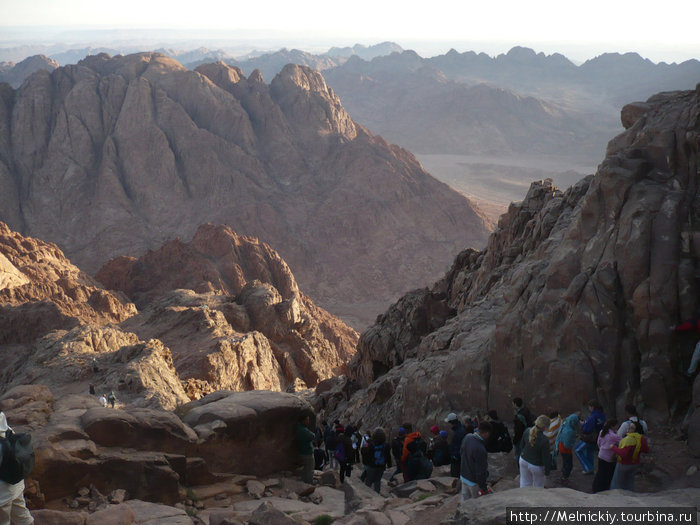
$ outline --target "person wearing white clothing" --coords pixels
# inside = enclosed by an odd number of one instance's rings
[[[534,426],[530,427],[524,432],[521,443],[521,447],[522,451],[519,459],[520,479],[520,487],[534,486],[537,487],[544,487],[544,481],[545,475],[548,475],[552,466],[549,445],[549,440],[545,437],[544,432],[550,426],[550,419],[544,415],[540,415],[536,420]]]
[[[30,525],[35,522],[26,506],[24,495],[25,484],[23,480],[15,484],[11,484],[4,481],[0,480],[0,525]],[[13,430],[8,425],[4,412],[0,412],[0,438],[5,438],[8,430]],[[5,443],[0,448],[0,464],[2,464],[2,459],[5,449]]]
[[[630,430],[630,424],[640,422],[641,430],[640,434],[648,434],[648,427],[646,422],[639,419],[635,405],[627,405],[625,408],[626,416],[627,420],[622,423],[619,428],[617,432],[618,436],[624,438]]]

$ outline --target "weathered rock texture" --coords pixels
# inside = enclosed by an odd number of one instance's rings
[[[533,184],[524,201],[512,205],[500,221],[484,252],[468,250],[461,254],[445,277],[432,287],[405,296],[362,335],[352,373],[367,388],[355,394],[350,402],[335,400],[336,410],[352,420],[383,422],[434,420],[445,412],[492,408],[510,414],[510,397],[523,396],[537,413],[554,404],[563,412],[578,410],[587,398],[599,398],[610,415],[622,415],[623,405],[631,401],[642,407],[648,417],[663,416],[690,403],[690,382],[682,376],[694,342],[680,340],[668,328],[698,311],[697,278],[700,261],[697,231],[700,225],[699,168],[700,90],[660,94],[646,101],[650,109],[628,124],[629,130],[611,141],[598,172],[562,193],[546,181]]]
[[[59,67],[58,62],[44,55],[35,55],[26,58],[18,63],[8,62],[0,63],[0,83],[5,82],[9,84],[14,88],[18,88],[23,83],[25,79],[38,70],[45,70],[50,72]]]
[[[29,485],[46,503],[72,496],[82,487],[93,486],[104,495],[119,488],[135,499],[171,504],[182,501],[183,487],[215,482],[219,473],[267,474],[274,471],[294,469],[298,463],[294,438],[295,424],[303,414],[312,412],[309,404],[294,395],[264,391],[242,393],[218,392],[183,407],[176,413],[185,415],[182,420],[175,412],[131,406],[124,410],[101,407],[95,397],[83,394],[56,397],[48,387],[36,385],[18,385],[0,396],[0,408],[17,431],[32,431],[36,462]]]
[[[300,66],[287,66],[268,86],[257,72],[245,78],[239,70],[218,62],[189,71],[164,55],[149,53],[126,56],[93,55],[75,65],[35,73],[16,91],[0,85],[0,218],[18,231],[57,243],[76,264],[93,273],[109,259],[121,255],[139,255],[173,237],[190,238],[199,225],[207,222],[227,224],[241,234],[252,235],[274,246],[293,268],[304,290],[317,301],[351,303],[388,301],[421,282],[436,277],[463,245],[482,246],[487,234],[484,222],[466,199],[427,174],[409,152],[387,143],[353,122],[319,72]]]
[[[172,241],[138,259],[122,257],[109,262],[96,276],[108,287],[125,292],[143,308],[139,315],[122,324],[123,328],[137,334],[143,339],[157,338],[164,342],[173,353],[175,367],[183,380],[189,380],[190,387],[205,393],[220,389],[239,390],[265,389],[284,390],[299,377],[308,387],[339,373],[347,372],[346,364],[354,354],[358,335],[341,321],[319,308],[301,292],[288,266],[274,250],[256,239],[238,236],[229,227],[205,225],[199,229],[190,243]]]

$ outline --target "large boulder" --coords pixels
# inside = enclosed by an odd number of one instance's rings
[[[295,426],[303,414],[313,415],[313,410],[307,402],[294,395],[279,392],[259,391],[238,393],[221,391],[209,395],[181,407],[184,422],[205,438],[197,447],[197,454],[203,456],[213,472],[228,472],[264,475],[277,471],[294,468],[298,462],[295,440]]]

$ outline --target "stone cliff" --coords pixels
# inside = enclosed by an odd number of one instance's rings
[[[170,409],[215,390],[234,390],[303,388],[347,371],[346,364],[354,353],[358,334],[310,301],[300,290],[288,266],[273,249],[255,239],[238,236],[227,227],[202,226],[190,244],[175,240],[138,260],[126,257],[115,258],[100,273],[100,279],[118,292],[110,292],[69,262],[57,246],[17,234],[0,222],[0,393],[20,384],[43,384],[62,395],[81,394],[92,384],[99,394],[114,390],[118,398],[134,406]],[[137,300],[140,310],[126,298],[125,292]]]
[[[691,400],[691,383],[683,374],[695,341],[681,339],[668,328],[698,313],[700,197],[698,193],[700,134],[700,88],[696,91],[663,93],[623,109],[623,123],[628,130],[611,141],[597,173],[560,192],[548,180],[534,183],[523,202],[511,204],[483,252],[468,249],[459,255],[445,277],[430,288],[418,290],[400,299],[361,337],[351,374],[364,388],[347,401],[353,389],[327,386],[315,403],[352,421],[395,423],[402,420],[433,421],[450,411],[467,413],[492,407],[510,414],[510,397],[522,396],[537,413],[552,405],[564,412],[577,410],[590,398],[599,398],[609,414],[621,416],[625,403],[637,403],[649,417],[682,416],[688,404],[700,404],[700,399]],[[700,410],[696,410],[691,429],[697,435],[700,428]]]
[[[111,258],[121,255],[138,256],[174,237],[190,238],[201,223],[227,224],[239,233],[254,236],[274,246],[291,266],[304,290],[323,305],[337,304],[354,305],[361,325],[374,318],[379,306],[412,287],[436,277],[463,245],[482,246],[488,234],[483,220],[466,199],[427,174],[409,152],[388,143],[354,123],[319,73],[303,66],[287,66],[268,86],[257,71],[246,78],[240,70],[217,62],[189,72],[173,60],[154,52],[112,58],[104,54],[89,57],[75,65],[34,73],[17,91],[3,84],[0,91],[0,218],[19,232],[57,243],[78,266],[93,273]]]

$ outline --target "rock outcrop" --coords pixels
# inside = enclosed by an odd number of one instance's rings
[[[354,354],[358,335],[341,321],[319,308],[300,290],[288,266],[274,250],[256,239],[239,236],[228,227],[205,225],[199,228],[191,242],[172,241],[138,259],[122,257],[109,262],[96,276],[109,288],[123,291],[142,308],[140,314],[123,323],[122,328],[135,333],[145,340],[157,338],[167,345],[173,353],[174,364],[180,377],[202,393],[223,389],[234,390],[285,390],[299,377],[309,388],[337,374],[347,372],[346,364]]]
[[[458,256],[451,270],[431,288],[417,291],[403,298],[362,335],[351,373],[367,388],[336,404],[336,413],[352,421],[362,418],[364,422],[433,421],[450,411],[466,413],[491,407],[508,414],[511,396],[523,396],[537,413],[554,404],[563,412],[580,409],[583,399],[599,398],[609,415],[621,414],[625,403],[633,402],[644,409],[647,418],[681,416],[691,400],[690,381],[682,376],[695,342],[681,339],[668,329],[698,311],[697,274],[700,263],[696,232],[700,223],[700,200],[698,196],[700,133],[700,90],[659,94],[645,102],[650,107],[632,123],[627,131],[610,142],[606,157],[595,176],[588,177],[562,193],[548,181],[534,183],[524,201],[513,204],[501,219],[484,252],[468,250]]]
[[[14,88],[19,88],[26,78],[35,72],[40,70],[51,71],[59,67],[58,62],[44,55],[35,55],[26,58],[18,63],[6,62],[0,64],[0,83],[5,82],[9,84]]]
[[[110,58],[104,54],[88,57],[77,65],[34,73],[17,91],[0,85],[0,219],[22,233],[58,243],[73,262],[92,273],[110,259],[121,255],[138,256],[172,238],[190,238],[202,223],[229,224],[236,232],[257,237],[275,247],[293,269],[303,289],[320,304],[366,305],[359,312],[368,323],[385,303],[427,279],[433,279],[463,245],[482,246],[488,234],[483,220],[465,198],[428,175],[410,153],[388,143],[354,123],[319,73],[306,67],[289,65],[267,86],[258,72],[246,79],[240,70],[217,62],[189,71],[173,60],[155,52]]]

